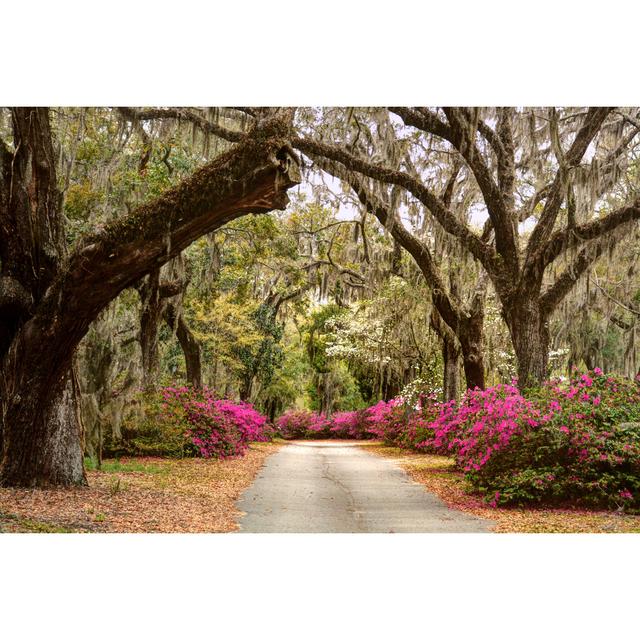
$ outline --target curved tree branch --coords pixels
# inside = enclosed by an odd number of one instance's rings
[[[467,109],[443,108],[449,122],[448,126],[429,111],[394,107],[392,111],[401,117],[406,125],[415,127],[427,133],[433,134],[450,142],[463,158],[471,170],[482,193],[488,212],[496,233],[496,248],[508,264],[518,267],[518,251],[516,239],[516,229],[511,213],[508,209],[502,192],[494,180],[473,139],[470,139],[469,131],[478,129],[478,122],[473,122]],[[492,147],[500,149],[503,166],[506,153],[502,139],[498,147],[498,137],[489,133],[489,127],[483,124],[484,135],[493,140]]]
[[[597,242],[594,246],[588,246],[583,248],[572,262],[557,279],[542,295],[540,299],[543,314],[549,315],[569,292],[578,280],[586,271],[598,258],[601,254],[603,249],[601,242]]]
[[[246,133],[232,130],[215,123],[211,122],[199,114],[188,109],[176,108],[163,108],[137,109],[130,107],[118,107],[117,110],[123,117],[133,122],[167,119],[179,120],[189,122],[195,125],[205,133],[211,134],[231,142],[238,142],[246,136]]]
[[[555,232],[551,237],[538,258],[537,269],[545,268],[561,255],[565,251],[570,248],[576,247],[583,243],[606,235],[626,223],[640,219],[640,197],[631,204],[623,207],[607,215],[575,227],[568,226]]]
[[[13,342],[3,365],[21,372],[20,362],[37,362],[38,371],[24,371],[13,379],[13,384],[21,384],[24,376],[50,378],[50,385],[41,391],[49,394],[68,368],[74,349],[100,311],[123,290],[178,254],[197,238],[216,229],[228,221],[247,213],[263,213],[286,206],[288,189],[300,180],[297,160],[288,151],[289,126],[276,118],[261,123],[235,147],[198,170],[180,184],[88,237],[66,260],[47,292]],[[51,348],[45,356],[37,353],[42,344],[42,336],[49,336]],[[4,389],[5,397],[13,397],[14,389]]]

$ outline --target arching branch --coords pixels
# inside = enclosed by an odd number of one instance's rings
[[[124,289],[177,255],[197,238],[218,228],[228,221],[247,213],[262,213],[286,207],[288,189],[300,180],[297,160],[287,152],[289,127],[275,119],[262,122],[234,148],[223,154],[159,197],[139,207],[130,214],[107,225],[104,229],[88,236],[66,261],[30,320],[22,328],[20,334],[14,341],[4,364],[19,370],[18,362],[34,363],[43,379],[49,377],[51,387],[68,367],[73,351],[99,312]],[[51,347],[44,358],[35,354],[42,345],[42,335],[49,336]],[[23,373],[34,378],[38,373],[32,369]],[[13,382],[20,384],[17,376]]]
[[[549,240],[543,252],[539,256],[536,269],[545,268],[569,248],[576,247],[585,242],[602,237],[614,231],[623,224],[640,219],[640,197],[631,204],[620,208],[605,216],[572,228],[568,226],[555,232]]]
[[[601,254],[603,249],[602,242],[598,242],[593,246],[587,246],[582,249],[573,261],[563,272],[557,279],[541,296],[541,307],[544,314],[549,315],[569,292],[578,280],[586,271],[598,258]]]
[[[343,178],[352,188],[363,205],[369,212],[373,214],[407,252],[414,258],[432,291],[433,301],[444,321],[452,328],[457,327],[463,322],[464,314],[446,293],[446,288],[438,268],[428,247],[409,232],[404,227],[398,220],[389,225],[389,218],[391,214],[384,203],[366,190],[362,181],[355,176],[351,175]]]
[[[183,121],[192,123],[205,133],[214,135],[230,142],[238,142],[244,138],[247,133],[232,130],[210,121],[199,114],[188,109],[176,108],[165,108],[137,109],[130,107],[118,107],[118,112],[124,117],[134,122],[168,119]]]
[[[433,134],[450,142],[464,159],[474,176],[482,193],[489,215],[496,233],[496,249],[508,263],[517,268],[518,254],[515,226],[500,189],[494,180],[474,141],[468,134],[471,129],[476,130],[479,123],[470,121],[471,115],[464,109],[443,108],[448,121],[448,126],[429,111],[393,107],[392,111],[401,117],[406,125],[416,127],[425,132]],[[503,143],[497,144],[498,138],[488,133],[489,128],[484,125],[485,134],[492,138],[495,146],[500,149],[503,158],[506,157]]]

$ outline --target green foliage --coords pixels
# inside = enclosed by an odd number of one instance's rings
[[[285,408],[293,406],[298,402],[308,406],[307,395],[308,386],[312,374],[312,370],[303,345],[292,326],[285,326],[285,335],[283,341],[283,358],[281,366],[275,368],[274,373],[269,383],[264,386],[258,397],[258,402],[263,411],[273,420],[277,414],[281,413]]]
[[[180,458],[188,454],[188,443],[184,435],[187,424],[177,420],[168,420],[166,416],[166,408],[162,396],[157,393],[150,393],[140,392],[136,399],[136,410],[130,413],[123,423],[122,430],[122,439],[115,441],[110,434],[105,440],[104,447],[104,456],[116,458],[128,456],[154,456]]]
[[[280,344],[283,334],[283,327],[276,319],[274,311],[268,304],[261,304],[251,315],[256,331],[262,335],[262,339],[256,344],[251,347],[247,346],[238,346],[233,348],[233,352],[242,364],[243,368],[240,375],[245,389],[249,389],[254,378],[264,385],[268,385],[273,378],[275,372],[282,364],[284,357],[284,353]]]
[[[106,473],[131,473],[160,474],[164,474],[168,472],[168,468],[160,465],[149,464],[135,460],[128,460],[122,461],[119,459],[111,460],[103,460],[100,471]],[[97,462],[91,458],[85,457],[85,469],[93,471],[97,470]]]
[[[310,409],[317,411],[351,411],[360,409],[366,406],[356,379],[351,373],[345,363],[341,361],[330,361],[328,370],[320,374],[316,373],[308,385],[308,393],[310,400]]]
[[[305,344],[311,365],[318,374],[326,373],[330,372],[329,357],[327,354],[327,349],[331,336],[331,330],[328,321],[334,321],[342,316],[346,315],[346,310],[334,303],[330,303],[320,307],[311,313],[305,328],[306,332]]]

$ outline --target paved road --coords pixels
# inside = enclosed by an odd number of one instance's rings
[[[252,486],[243,493],[236,506],[246,514],[239,521],[242,532],[278,532],[285,533],[314,532],[337,533],[360,532],[486,532],[492,523],[462,512],[449,509],[441,500],[413,481],[394,461],[367,452],[352,442],[316,442],[300,441],[291,443],[270,456]]]

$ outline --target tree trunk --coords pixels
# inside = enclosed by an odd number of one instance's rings
[[[457,368],[460,354],[462,355],[463,365],[465,376],[466,388],[471,389],[478,388],[485,389],[483,346],[484,304],[482,296],[476,296],[471,306],[471,310],[464,322],[457,323],[455,332],[445,323],[436,306],[432,308],[430,324],[443,341],[443,358],[445,365],[445,370],[443,376],[443,397],[447,400],[452,399],[453,389],[449,392],[449,383],[446,378],[454,375],[454,366],[451,360],[455,361]],[[459,372],[457,386],[459,390]],[[451,385],[455,381],[450,377]]]
[[[548,376],[548,362],[549,342],[548,317],[543,313],[539,301],[524,298],[517,301],[504,311],[504,317],[510,331],[512,342],[517,360],[518,387],[522,390],[540,386]]]
[[[26,392],[23,396],[15,394],[13,401],[8,404],[5,420],[5,444],[1,467],[0,486],[41,487],[79,485],[86,484],[81,447],[81,430],[77,400],[77,393],[70,369],[60,384],[50,387],[47,380],[39,380],[37,385],[41,393]]]
[[[142,357],[143,384],[146,389],[153,387],[157,382],[159,367],[159,354],[158,350],[159,340],[159,328],[166,303],[160,294],[160,270],[156,268],[146,279],[144,284],[139,288],[142,305],[140,319],[140,341]]]
[[[194,387],[198,388],[202,387],[202,376],[201,353],[200,345],[198,341],[191,331],[182,314],[172,303],[169,303],[165,312],[165,317],[170,328],[174,331],[179,342],[184,355],[186,368],[186,377],[189,384]]]
[[[251,398],[253,383],[253,376],[252,378],[243,382],[240,386],[239,393],[239,397],[242,402],[250,402]]]
[[[442,346],[443,364],[443,399],[446,403],[452,400],[458,401],[460,390],[460,350],[454,339],[447,335],[445,335]]]
[[[0,485],[35,487],[58,485],[85,484],[81,444],[81,427],[78,405],[78,391],[72,375],[73,352],[55,362],[50,359],[50,345],[46,331],[25,336],[23,330],[57,274],[65,252],[59,209],[61,200],[58,190],[48,108],[16,108],[11,110],[15,152],[11,151],[0,142],[0,263],[2,268],[0,284],[0,407],[2,438],[2,451],[0,455]],[[29,357],[19,352],[23,342],[32,339],[41,342],[41,351]],[[47,369],[44,363],[50,363],[57,373]]]
[[[473,322],[473,317],[469,324],[459,335],[462,353],[463,365],[467,389],[473,389],[478,388],[485,389],[485,379],[483,350],[482,321],[478,324]]]

